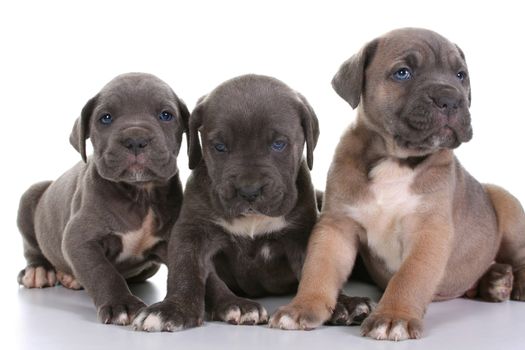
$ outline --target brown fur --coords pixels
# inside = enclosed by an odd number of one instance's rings
[[[307,324],[309,328],[316,327],[328,318],[336,302],[337,295],[352,268],[356,253],[360,254],[372,278],[385,292],[376,309],[362,324],[362,334],[377,339],[401,340],[421,337],[423,317],[429,302],[463,296],[490,268],[492,275],[487,282],[503,284],[494,274],[493,261],[513,265],[515,283],[511,299],[525,300],[525,215],[519,202],[507,192],[495,186],[479,184],[460,164],[451,150],[472,137],[468,107],[470,103],[470,86],[467,78],[458,80],[455,72],[466,70],[463,53],[446,39],[430,31],[415,29],[403,29],[394,31],[372,42],[343,65],[333,81],[335,90],[354,107],[359,105],[357,122],[346,131],[337,149],[329,173],[322,215],[311,236],[298,293],[290,305],[280,309],[271,319],[270,326],[293,329],[299,324]],[[394,67],[393,72],[405,65],[411,67],[415,78],[408,83],[393,80],[385,70]],[[405,52],[411,52],[418,63],[411,66],[411,57],[396,66]]]

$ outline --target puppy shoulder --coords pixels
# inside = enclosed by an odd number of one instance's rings
[[[369,180],[368,173],[375,159],[372,152],[375,146],[373,136],[365,128],[358,124],[354,124],[348,128],[342,137],[336,149],[334,157],[328,173],[325,199],[328,206],[333,201],[353,202],[358,200],[366,195]]]

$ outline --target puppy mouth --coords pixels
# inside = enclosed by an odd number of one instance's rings
[[[263,215],[273,217],[282,216],[284,195],[279,191],[270,197],[263,197],[253,201],[249,201],[236,197],[230,198],[219,195],[217,198],[218,199],[223,212],[229,217],[247,217],[257,215]]]
[[[261,213],[257,210],[251,206],[247,208],[242,212],[241,211],[240,216],[245,216],[247,217],[255,215],[261,215]]]
[[[149,182],[152,176],[151,172],[149,170],[145,165],[137,162],[131,164],[126,168],[121,173],[120,177],[127,179],[127,182],[140,183],[145,182]]]
[[[140,154],[136,155],[130,154],[114,154],[108,153],[102,157],[104,167],[99,170],[102,176],[110,180],[126,182],[132,184],[136,184],[159,181],[164,181],[175,175],[178,171],[176,164],[176,158],[165,154],[153,157],[147,154]]]
[[[448,125],[427,136],[422,139],[407,139],[400,135],[396,135],[395,138],[396,142],[400,147],[412,150],[423,151],[445,148],[453,149],[458,147],[462,143],[461,139],[458,135],[458,133]]]
[[[429,113],[424,114],[422,118],[412,115],[408,118],[404,118],[402,123],[399,128],[397,133],[394,133],[394,139],[399,146],[410,150],[423,151],[431,151],[439,149],[453,149],[458,147],[461,143],[468,142],[472,137],[472,128],[470,122],[470,115],[468,112],[460,114],[448,115],[439,112],[431,114]]]
[[[139,154],[136,159],[129,162],[127,166],[122,172],[121,176],[124,178],[131,178],[133,182],[149,182],[163,179],[163,180],[176,174],[178,170],[176,166],[176,162],[174,158],[169,157],[167,160],[159,162],[153,162],[145,157],[141,159]],[[166,172],[166,170],[174,167],[174,172],[172,171]]]
[[[126,171],[133,172],[137,172],[143,171],[148,167],[147,165],[148,161],[147,157],[143,154],[134,155],[132,154],[128,154],[125,159],[123,163],[125,164],[124,166],[126,167]]]
[[[275,216],[279,216],[281,215],[280,211],[281,201],[272,201],[272,203],[262,202],[249,203],[240,200],[233,203],[231,201],[223,204],[225,208],[231,217],[248,217],[256,215]]]

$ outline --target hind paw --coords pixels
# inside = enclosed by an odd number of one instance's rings
[[[506,301],[510,299],[513,286],[513,273],[511,265],[495,263],[493,264],[479,281],[479,297],[485,301],[494,302],[499,302]]]
[[[82,286],[74,276],[60,271],[57,271],[56,276],[59,283],[63,286],[70,289],[77,290],[82,289]]]
[[[28,266],[20,272],[18,276],[18,283],[23,286],[27,288],[38,288],[51,287],[56,285],[57,280],[54,268],[43,266]]]

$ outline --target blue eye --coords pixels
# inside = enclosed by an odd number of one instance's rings
[[[404,81],[408,80],[412,78],[412,74],[410,70],[410,69],[405,67],[398,70],[393,74],[394,79],[400,81]]]
[[[221,152],[226,152],[227,150],[226,145],[221,143],[217,143],[219,144],[215,144],[214,147],[217,151],[223,153]]]
[[[467,78],[467,73],[463,71],[461,71],[456,74],[456,75],[458,79],[462,81]]]
[[[112,123],[113,121],[113,119],[111,115],[109,114],[103,114],[99,119],[100,123],[105,124],[103,125],[108,125]]]
[[[173,115],[170,112],[166,111],[162,111],[159,116],[159,119],[162,121],[169,121],[173,119]]]
[[[285,141],[274,141],[271,146],[272,150],[279,152],[283,151],[285,148],[287,144]]]

